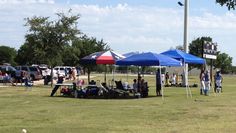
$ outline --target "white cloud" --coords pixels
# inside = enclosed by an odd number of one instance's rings
[[[39,3],[46,4],[44,3],[53,4],[56,2],[53,0],[0,0],[0,4],[32,4]]]
[[[131,6],[127,4],[119,4],[115,6],[106,6],[102,7],[97,5],[88,5],[70,4],[70,0],[67,0],[66,5],[57,3],[53,0],[0,0],[0,4],[4,4],[4,6],[0,6],[0,27],[1,31],[0,36],[0,44],[12,45],[17,48],[24,42],[24,36],[26,33],[27,28],[22,25],[26,22],[23,19],[27,17],[32,17],[33,15],[42,16],[52,16],[55,18],[55,12],[67,11],[71,8],[73,12],[81,14],[81,18],[79,20],[78,27],[83,33],[102,39],[110,45],[112,49],[123,53],[133,51],[146,51],[161,52],[175,46],[183,44],[183,10],[178,10],[170,8],[166,8],[142,6]],[[228,12],[222,15],[217,15],[206,11],[202,11],[205,12],[201,15],[189,16],[189,42],[198,37],[204,36],[208,36],[212,37],[214,41],[219,41],[219,44],[229,45],[229,47],[224,47],[220,46],[222,52],[225,52],[234,57],[236,64],[236,56],[233,42],[236,29],[236,14]],[[225,34],[227,37],[224,41]]]
[[[227,12],[226,14],[222,15],[221,16],[210,13],[206,13],[202,16],[195,16],[191,18],[191,23],[192,27],[198,29],[198,28],[205,29],[216,29],[220,30],[225,29],[236,29],[236,24],[235,26],[236,20],[236,16],[235,14],[231,12]]]

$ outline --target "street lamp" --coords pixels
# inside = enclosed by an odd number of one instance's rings
[[[190,0],[185,0],[185,3],[183,4],[180,2],[177,3],[181,6],[184,6],[184,44],[183,42],[184,50],[187,54],[188,52],[188,13],[189,3],[188,1]],[[184,78],[183,85],[188,86],[188,64],[183,64],[185,65],[184,68],[185,72],[184,73]]]

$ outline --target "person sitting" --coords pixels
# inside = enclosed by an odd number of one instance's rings
[[[85,83],[86,82],[82,79],[80,80],[78,80],[76,84],[76,86],[78,86],[81,90],[82,87]]]
[[[147,82],[143,81],[145,80],[143,78],[141,81],[141,97],[147,97],[148,95],[148,87]]]
[[[92,79],[89,83],[89,85],[96,85],[96,82],[93,80]]]

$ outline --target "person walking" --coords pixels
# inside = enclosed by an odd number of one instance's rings
[[[204,79],[205,75],[204,77],[205,73],[204,75],[204,69],[202,69],[200,73],[199,80],[200,78],[200,93],[202,96],[204,89],[205,91],[205,81],[204,83],[205,77]]]
[[[156,72],[156,94],[157,96],[161,96],[162,95],[161,92],[162,86],[162,82],[160,70],[159,68]]]
[[[58,78],[57,84],[62,84],[64,80],[64,77],[60,74],[59,73]],[[56,92],[60,86],[61,85],[55,85],[55,86],[52,91],[50,96],[52,97]]]

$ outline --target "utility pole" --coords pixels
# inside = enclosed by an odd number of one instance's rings
[[[184,7],[184,45],[183,43],[184,47],[184,50],[187,54],[188,52],[188,16],[189,4],[189,0],[185,0]],[[188,86],[188,64],[185,64],[184,69],[185,71],[184,76],[184,81],[185,79],[184,84],[186,86]]]

